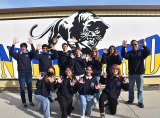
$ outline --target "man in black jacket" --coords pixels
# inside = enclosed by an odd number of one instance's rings
[[[133,103],[134,99],[134,87],[136,81],[136,83],[138,92],[137,96],[138,94],[138,104],[140,108],[143,108],[144,107],[143,100],[143,92],[142,94],[143,88],[143,74],[145,73],[144,62],[145,58],[150,54],[150,50],[145,46],[145,40],[141,40],[141,45],[143,49],[138,49],[138,42],[136,40],[132,40],[131,42],[132,50],[127,52],[126,51],[126,45],[127,47],[126,41],[123,41],[122,44],[123,47],[122,48],[121,54],[123,58],[128,59],[129,76],[129,101],[128,99],[127,104],[129,104]]]
[[[31,52],[27,52],[27,45],[26,43],[22,43],[20,44],[21,52],[16,53],[15,51],[14,53],[14,49],[15,45],[19,42],[16,38],[14,38],[12,47],[10,48],[9,52],[10,56],[12,56],[16,61],[17,59],[18,71],[18,76],[20,87],[20,93],[22,102],[25,108],[26,107],[27,107],[25,95],[25,84],[26,82],[28,92],[28,96],[29,100],[31,106],[34,106],[34,103],[32,101],[32,71],[31,62],[33,58],[34,53],[33,53],[35,49],[34,48],[33,44],[32,43],[32,39],[28,39],[28,42],[31,46],[32,50]]]

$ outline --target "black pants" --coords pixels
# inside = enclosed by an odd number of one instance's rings
[[[117,99],[115,100],[116,99],[112,99],[110,98],[108,93],[103,91],[101,95],[100,94],[99,105],[100,113],[104,113],[104,103],[107,99],[108,100],[110,111],[112,115],[115,115],[116,114],[117,104]]]
[[[61,118],[67,118],[67,115],[70,115],[72,111],[72,98],[70,99],[66,99],[64,96],[58,95],[57,99],[58,98],[59,105],[60,103],[60,108],[62,112]]]

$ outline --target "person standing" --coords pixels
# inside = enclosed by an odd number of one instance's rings
[[[109,77],[110,71],[110,69],[113,64],[118,64],[119,66],[122,62],[121,61],[120,55],[119,57],[119,52],[117,51],[115,46],[111,45],[108,50],[108,53],[106,49],[104,49],[102,57],[102,62],[104,65],[105,63],[107,67],[106,68],[106,72]]]
[[[15,46],[19,41],[15,38],[14,37],[12,46],[9,51],[10,56],[11,56],[17,61],[18,69],[18,78],[20,86],[20,93],[22,102],[24,107],[27,107],[25,93],[25,84],[26,82],[28,92],[28,96],[29,100],[31,106],[34,106],[34,103],[32,101],[32,71],[31,62],[33,58],[34,54],[34,50],[35,50],[33,45],[32,40],[31,38],[28,39],[28,43],[31,45],[31,49],[33,49],[29,52],[27,51],[27,47],[28,47],[26,43],[22,43],[20,44],[21,52],[16,53],[15,51],[14,53],[14,48]]]
[[[132,50],[127,52],[126,50],[127,44],[128,43],[124,40],[122,43],[122,48],[121,53],[122,57],[128,60],[129,77],[129,100],[125,103],[129,104],[132,104],[134,100],[134,88],[135,82],[136,82],[138,94],[137,93],[138,100],[138,104],[140,108],[142,108],[144,107],[143,100],[143,75],[145,72],[144,61],[146,57],[150,54],[150,50],[145,45],[145,40],[143,40],[145,39],[141,40],[141,43],[142,49],[138,49],[139,46],[137,41],[136,40],[132,40],[131,42]]]
[[[72,106],[73,96],[77,91],[77,86],[76,88],[77,81],[73,74],[73,69],[70,67],[66,67],[65,74],[63,77],[58,79],[57,82],[56,88],[57,90],[57,97],[61,110],[62,113],[61,118],[67,118],[67,115],[71,115],[72,110]]]
[[[102,68],[101,57],[99,55],[97,48],[93,48],[91,52],[91,56],[90,54],[91,58],[89,60],[88,58],[87,65],[92,65],[93,69],[93,75],[96,80],[97,80],[98,84],[100,79]],[[95,94],[94,105],[97,106],[98,106],[98,103],[100,95],[100,91],[97,90],[97,93]]]
[[[87,66],[85,72],[85,76],[84,76],[80,78],[77,87],[78,85],[77,89],[79,94],[80,108],[80,112],[81,118],[83,118],[86,116],[84,115],[90,116],[92,109],[93,102],[94,96],[94,95],[97,91],[98,90],[100,89],[100,86],[97,81],[92,75],[93,73],[93,67],[91,66]]]

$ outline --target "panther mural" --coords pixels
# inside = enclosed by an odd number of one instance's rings
[[[99,42],[100,41],[102,40],[106,32],[106,28],[107,30],[109,27],[109,25],[104,23],[102,19],[93,13],[89,11],[78,11],[80,12],[75,12],[75,13],[68,17],[62,18],[60,18],[57,20],[47,28],[46,29],[43,33],[37,36],[36,37],[33,33],[33,30],[39,25],[35,24],[31,29],[30,32],[30,36],[34,39],[39,39],[41,38],[49,32],[50,32],[48,38],[48,44],[51,45],[54,43],[57,43],[60,37],[66,41],[69,46],[72,50],[76,48],[76,47],[80,47],[81,48],[83,53],[87,54],[90,53],[91,49],[94,47],[96,47]]]

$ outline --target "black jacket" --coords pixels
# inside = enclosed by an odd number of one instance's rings
[[[110,69],[113,64],[118,64],[119,66],[122,62],[119,55],[111,54],[108,53],[108,54],[103,53],[102,58],[102,63],[107,65],[106,70],[106,71],[109,75],[110,71]]]
[[[73,86],[70,85],[70,80],[72,79],[64,77],[61,79],[63,79],[62,83],[57,83],[56,85],[56,89],[58,89],[57,95],[60,96],[58,95],[63,96],[67,99],[72,99],[74,93],[75,94],[77,91],[77,85],[76,84]]]
[[[125,47],[122,47],[122,49],[121,54],[123,58],[128,59],[128,62],[129,74],[144,74],[145,70],[144,65],[144,59],[150,54],[150,50],[145,46],[142,47],[144,48],[136,51],[131,50],[131,51],[126,52]]]
[[[104,87],[103,92],[107,92],[108,93],[110,98],[113,99],[118,99],[119,96],[122,88],[123,89],[126,91],[129,89],[129,83],[124,84],[124,82],[123,84],[124,78],[122,77],[116,77],[110,78],[112,77],[108,78],[107,78],[105,82],[106,84],[105,85],[105,89]],[[103,84],[105,83],[100,83]]]
[[[49,92],[54,90],[54,83],[46,82],[45,79],[46,76],[41,79],[43,80],[37,80],[36,86],[35,95],[41,95],[47,98],[48,98],[50,94],[51,93]]]
[[[88,65],[92,65],[93,69],[93,72],[94,76],[100,76],[101,75],[102,67],[102,63],[97,60],[94,58],[92,58],[92,61],[88,61],[87,64]]]
[[[85,75],[83,78],[83,80],[85,83],[84,84],[80,83],[78,83],[78,93],[81,95],[93,95],[98,91],[95,89],[95,85],[99,84],[98,83],[98,82],[93,76],[91,79],[87,79]]]
[[[85,69],[87,64],[86,65],[86,60],[81,58],[82,57],[76,57],[72,59],[71,57],[70,61],[70,65],[73,67],[74,71],[74,75],[77,75],[75,76],[80,75],[81,75],[85,73]]]
[[[47,72],[48,68],[53,66],[52,61],[52,60],[57,59],[58,56],[56,52],[53,52],[52,54],[52,50],[50,54],[49,52],[47,53],[38,54],[38,52],[36,49],[35,53],[34,58],[38,60],[39,62],[39,71],[42,72]]]
[[[12,56],[16,61],[17,59],[18,72],[32,72],[31,62],[33,58],[34,54],[34,49],[35,51],[33,44],[31,46],[32,50],[31,51],[26,53],[18,52],[19,53],[14,52],[14,48],[16,46],[14,45],[13,44],[9,51],[10,56]]]

